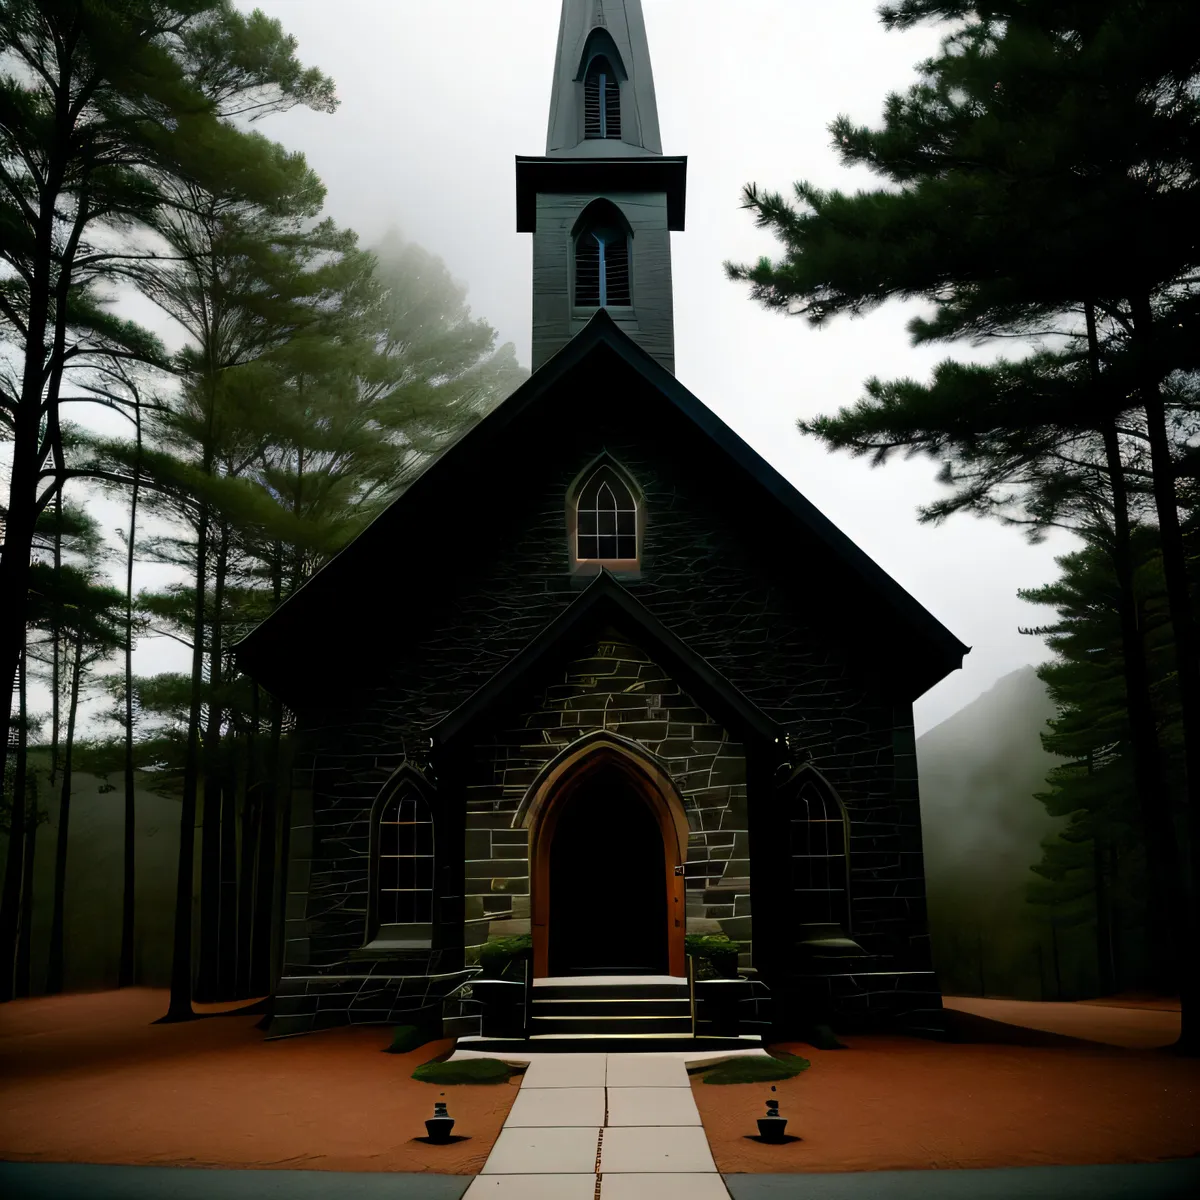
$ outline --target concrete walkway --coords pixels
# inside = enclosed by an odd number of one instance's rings
[[[726,1200],[730,1195],[717,1171],[693,1098],[683,1058],[671,1055],[637,1054],[563,1054],[540,1056],[530,1063],[508,1118],[481,1172],[467,1190],[464,1200]]]

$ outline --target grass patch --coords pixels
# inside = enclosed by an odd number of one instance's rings
[[[454,1061],[434,1060],[417,1067],[412,1074],[412,1078],[423,1082],[446,1085],[467,1084],[497,1084],[507,1082],[513,1070],[507,1064],[497,1059],[482,1058]]]
[[[775,1081],[795,1077],[810,1066],[809,1060],[789,1054],[772,1056],[768,1058],[748,1057],[739,1057],[728,1060],[709,1069],[703,1074],[703,1082],[707,1084],[737,1084]]]

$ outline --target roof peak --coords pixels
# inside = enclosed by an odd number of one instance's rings
[[[563,0],[554,72],[547,140],[547,156],[577,156],[599,143],[607,154],[662,154],[653,77],[641,0]],[[617,79],[609,82],[620,91],[620,137],[587,135],[585,125],[584,81],[590,61],[601,55],[608,60]]]

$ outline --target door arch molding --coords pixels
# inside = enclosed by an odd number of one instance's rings
[[[578,785],[600,769],[616,769],[653,814],[663,843],[663,865],[666,901],[668,968],[670,975],[682,977],[686,972],[684,935],[686,931],[683,865],[687,859],[688,823],[681,797],[663,762],[635,741],[609,731],[593,731],[567,746],[542,770],[526,792],[512,820],[512,827],[528,829],[530,841],[531,924],[534,977],[544,977],[548,974],[550,920],[550,850],[559,816]]]

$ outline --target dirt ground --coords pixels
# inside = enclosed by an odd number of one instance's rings
[[[380,1053],[390,1038],[386,1028],[340,1030],[266,1043],[252,1016],[219,1016],[180,1025],[151,1025],[166,1009],[165,991],[131,990],[16,1001],[0,1007],[0,1160],[313,1169],[474,1173],[480,1170],[516,1095],[516,1079],[507,1085],[439,1088],[410,1080],[413,1068],[449,1047],[443,1040],[402,1056]],[[714,1086],[695,1081],[692,1087],[720,1170],[727,1172],[839,1171],[1147,1161],[1200,1154],[1200,1064],[1156,1051],[1074,1043],[1043,1045],[946,1044],[903,1037],[844,1037],[848,1050],[824,1052],[802,1044],[779,1047],[809,1058],[813,1067],[774,1092],[798,1142],[772,1147],[748,1139],[771,1094],[769,1084]],[[1147,1026],[1165,1015],[1152,1007],[1054,1006],[1025,1008],[1079,1008],[1086,1016],[1071,1016],[1074,1036],[1110,1032],[1115,1020]],[[467,1140],[443,1148],[414,1141],[442,1093]],[[1002,1007],[1020,1002],[976,1000],[1013,1020],[1063,1020],[1052,1015]]]
[[[888,1036],[844,1036],[847,1050],[821,1051],[802,1043],[777,1047],[810,1059],[810,1069],[770,1091],[770,1084],[713,1086],[694,1079],[693,1090],[718,1167],[722,1172],[851,1171],[1147,1162],[1200,1155],[1200,1063],[1145,1047],[1167,1045],[1178,1035],[1179,1011],[1159,1002],[1120,1001],[1113,1004],[1034,1004],[1016,1001],[947,998],[947,1006],[993,1021],[1091,1041],[1057,1045],[951,1044]],[[767,1098],[777,1098],[797,1141],[774,1147],[750,1139]]]
[[[474,1174],[481,1169],[516,1095],[517,1079],[507,1085],[439,1087],[411,1080],[412,1069],[451,1046],[448,1039],[400,1056],[380,1052],[391,1040],[387,1028],[341,1029],[266,1043],[254,1016],[217,1016],[178,1025],[151,1025],[167,1008],[166,991],[134,989],[16,1001],[0,1006],[0,1160]],[[445,1099],[465,1140],[442,1147],[415,1141],[438,1099]]]
[[[1132,1049],[1149,1049],[1168,1046],[1178,1038],[1180,1023],[1178,1001],[1116,997],[1099,1001],[1069,1002],[1033,1002],[984,998],[946,996],[943,1002],[947,1009],[1049,1032]]]

